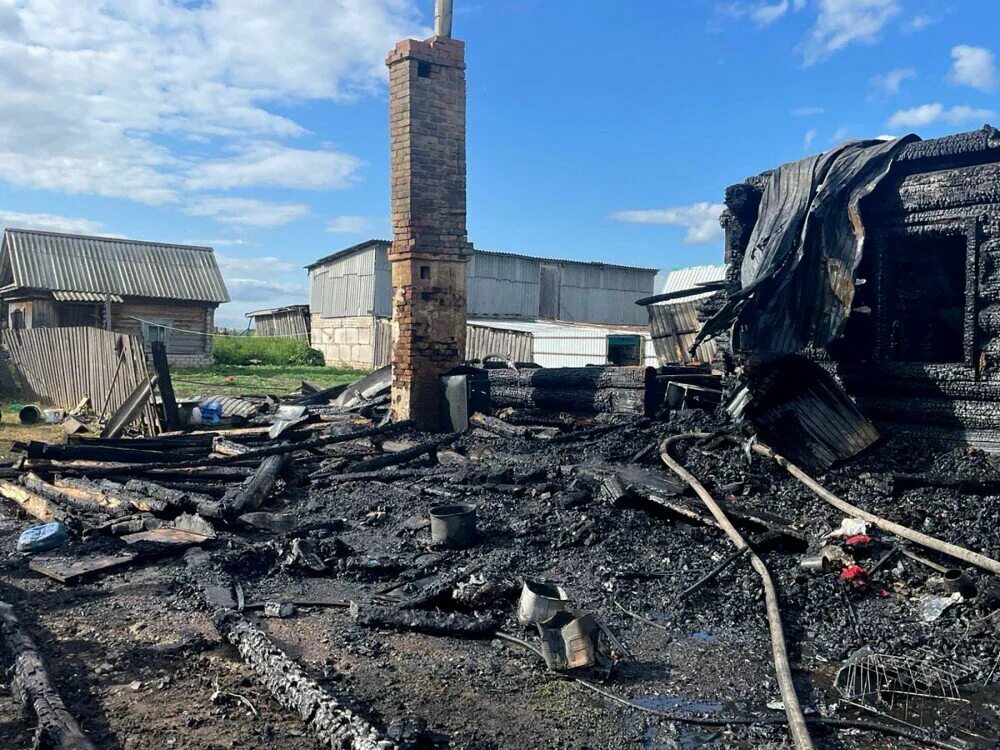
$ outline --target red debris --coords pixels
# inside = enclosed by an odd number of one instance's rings
[[[857,565],[852,565],[843,569],[840,574],[840,579],[846,581],[856,590],[860,592],[867,591],[869,587],[868,582],[868,575],[865,569]]]
[[[855,535],[847,538],[844,542],[845,545],[850,546],[864,546],[870,544],[872,540],[870,536],[866,535]]]

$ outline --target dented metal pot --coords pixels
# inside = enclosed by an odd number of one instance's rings
[[[476,518],[476,506],[468,504],[453,504],[432,507],[429,512],[431,524],[431,535],[433,543],[452,548],[462,548],[467,547],[474,543],[477,537]]]
[[[527,626],[536,625],[546,622],[568,606],[568,598],[564,589],[559,586],[538,581],[526,580],[522,586],[517,615],[520,623]]]

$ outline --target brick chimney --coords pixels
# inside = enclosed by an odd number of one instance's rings
[[[390,91],[392,249],[390,255],[393,288],[392,415],[395,420],[412,419],[427,429],[437,429],[441,416],[439,375],[464,361],[466,329],[466,265],[471,253],[466,231],[466,157],[465,124],[466,100],[464,43],[438,34],[425,41],[404,40],[388,56]]]

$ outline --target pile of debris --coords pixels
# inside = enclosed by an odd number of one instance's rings
[[[694,741],[715,738],[729,746],[762,746],[791,736],[798,747],[836,740],[843,747],[890,747],[907,740],[937,747],[989,746],[999,738],[998,703],[1000,534],[986,508],[1000,499],[993,457],[937,453],[919,443],[887,442],[817,479],[713,413],[683,399],[655,405],[661,419],[600,411],[618,397],[587,402],[589,416],[540,405],[539,393],[580,390],[580,373],[506,368],[485,371],[502,395],[468,416],[468,430],[433,435],[387,419],[388,375],[380,371],[351,386],[281,398],[248,398],[228,405],[253,407],[233,422],[132,440],[72,436],[65,445],[30,443],[3,472],[0,495],[44,526],[27,529],[7,567],[122,596],[129,576],[145,570],[151,581],[171,581],[171,607],[211,621],[275,704],[299,713],[308,735],[325,747],[514,747],[562,736],[573,744],[634,748],[636,722],[650,747],[680,731]],[[40,732],[53,737],[104,731],[66,711],[34,645],[24,641],[11,608],[3,634],[11,654],[32,653],[39,686],[20,691],[35,707]],[[672,380],[705,391],[704,371],[679,369],[642,379],[665,396]],[[559,721],[535,721],[546,677],[574,689],[558,695]],[[625,392],[630,374],[594,367],[588,385]],[[44,600],[7,585],[3,589],[15,608],[43,617]],[[322,670],[293,656],[320,643],[331,651]],[[963,503],[963,492],[979,492],[982,505]],[[337,665],[350,665],[350,689]],[[40,693],[55,709],[39,710]]]

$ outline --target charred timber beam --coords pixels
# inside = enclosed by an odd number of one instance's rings
[[[570,389],[586,388],[597,389],[644,389],[656,376],[653,368],[639,366],[627,367],[595,367],[535,368],[522,370],[504,369],[487,370],[491,387],[504,385],[515,386],[527,386],[537,388]]]
[[[95,746],[87,737],[53,686],[36,644],[23,628],[10,604],[0,602],[0,626],[5,654],[12,665],[11,691],[19,698],[26,715],[33,715],[37,721],[34,746],[52,748],[56,750],[96,750]]]
[[[532,433],[531,428],[520,425],[510,424],[500,419],[486,415],[477,412],[470,417],[469,422],[473,425],[496,435],[504,437],[519,438],[530,437]]]
[[[380,471],[354,472],[339,474],[334,474],[313,475],[314,483],[344,483],[358,481],[378,481],[389,482],[402,479],[416,480],[426,478],[441,478],[458,476],[460,470],[452,468],[391,469]]]
[[[223,501],[226,506],[227,511],[234,515],[238,515],[259,508],[263,502],[272,492],[283,469],[291,458],[286,454],[270,455],[263,459],[254,475],[243,485],[227,494]]]
[[[404,421],[393,423],[348,434],[327,435],[300,442],[270,446],[252,450],[237,456],[207,457],[203,459],[186,460],[178,463],[166,462],[145,465],[140,468],[145,471],[160,469],[201,468],[223,466],[261,460],[269,456],[290,454],[299,451],[306,451],[328,445],[393,434],[411,427],[413,423]],[[110,476],[122,473],[122,467],[108,467],[85,472],[89,476]]]
[[[355,463],[350,467],[351,473],[374,471],[403,464],[417,459],[427,455],[434,455],[438,449],[457,440],[458,434],[449,434],[426,441],[415,446],[395,453],[377,456],[373,458]]]
[[[332,750],[392,750],[398,746],[388,740],[368,721],[350,709],[306,674],[300,665],[291,659],[262,631],[237,612],[230,610],[223,610],[215,614],[214,622],[218,632],[238,650],[242,658],[280,705],[289,710],[296,711],[322,747]]]
[[[28,473],[20,478],[21,483],[29,490],[49,500],[78,512],[108,518],[118,518],[132,514],[132,509],[128,506],[117,502],[111,503],[103,503],[86,491],[70,488],[62,488],[49,484],[33,473]]]
[[[57,504],[12,482],[0,481],[0,496],[15,503],[27,514],[43,522],[60,521],[67,519],[67,512]]]
[[[24,447],[28,457],[34,459],[102,461],[125,463],[180,463],[204,454],[200,448],[188,449],[177,447],[170,452],[136,449],[128,447],[94,446],[81,443],[67,444],[51,444],[39,441],[31,441]],[[127,441],[122,441],[123,446],[127,445]]]
[[[485,619],[459,613],[444,613],[413,610],[402,610],[379,606],[361,608],[352,603],[351,614],[356,623],[363,628],[401,632],[411,632],[433,636],[468,638],[492,638],[499,628],[498,622],[492,619]]]
[[[136,479],[130,479],[124,486],[125,492],[137,494],[156,501],[162,505],[138,509],[159,512],[172,508],[179,512],[184,511],[194,512],[209,518],[222,518],[224,514],[224,504],[206,495],[180,491],[162,486],[152,482]]]
[[[167,431],[179,430],[182,426],[179,409],[176,400],[167,359],[165,342],[159,341],[153,341],[150,343],[152,364],[158,378],[157,386],[161,395],[164,420],[164,424]]]
[[[646,390],[641,388],[601,388],[593,389],[551,386],[539,387],[513,383],[490,383],[490,398],[493,405],[499,407],[521,407],[538,408],[574,412],[613,413],[640,416],[646,414]]]

